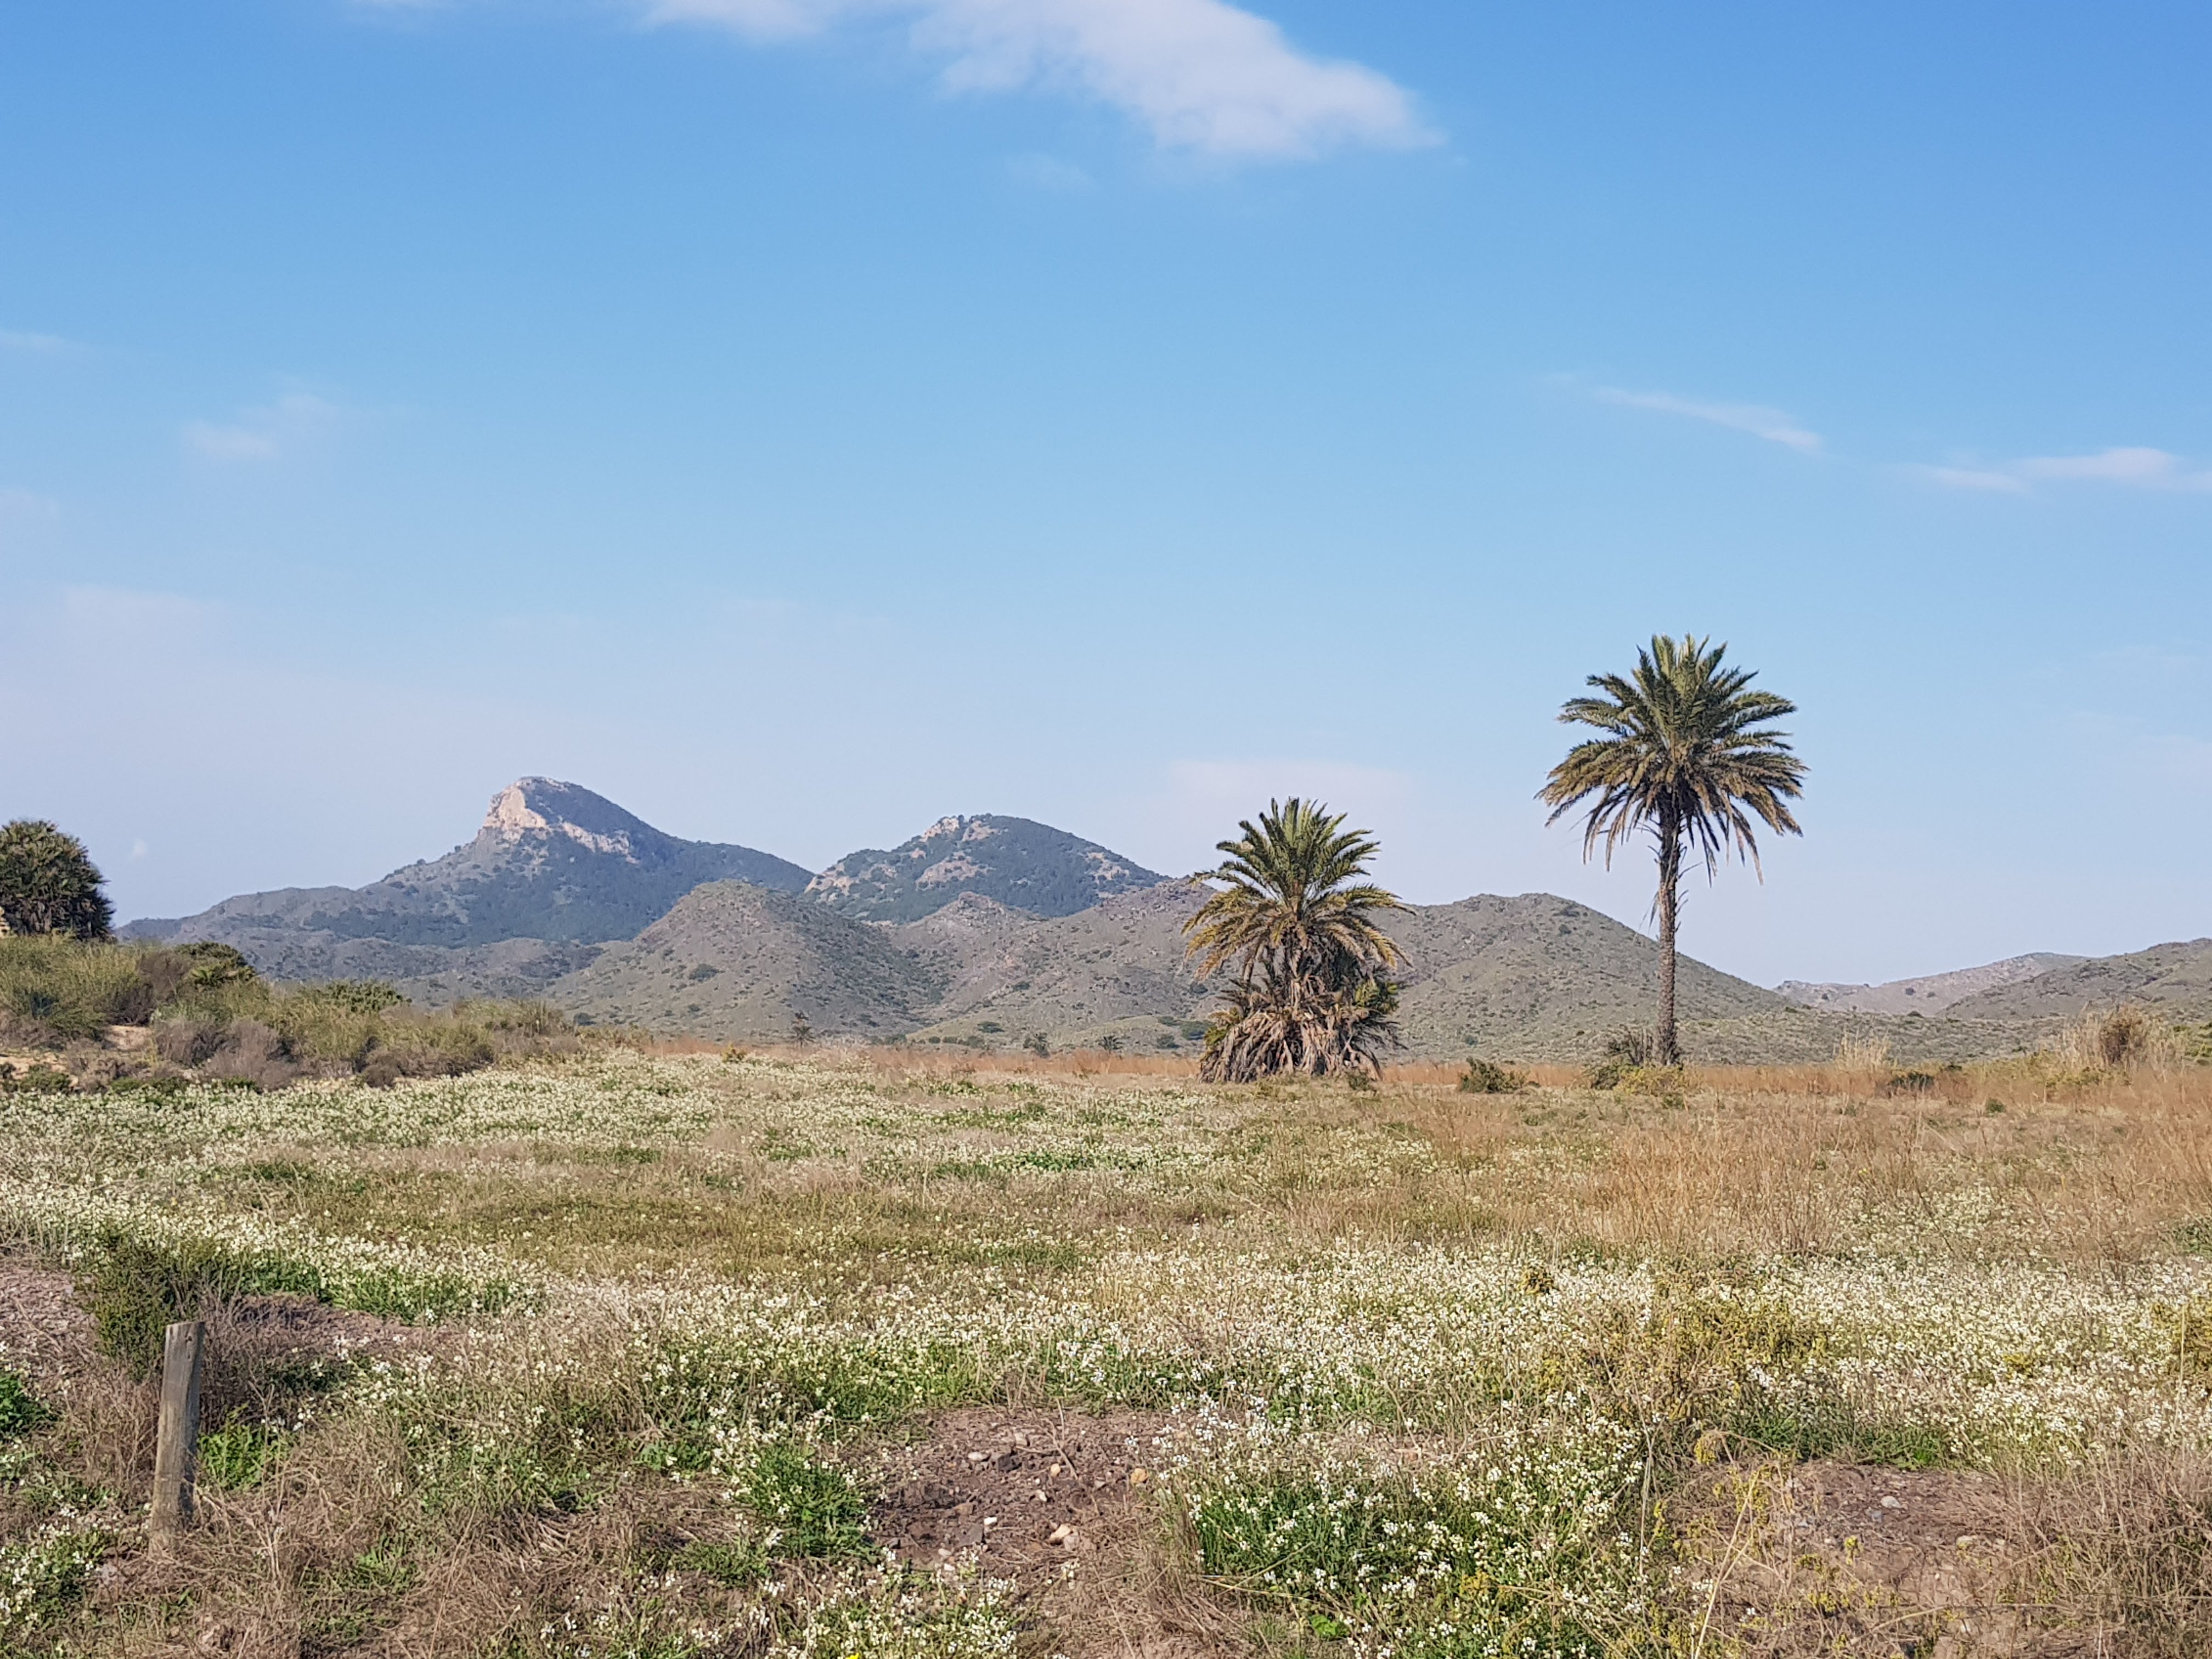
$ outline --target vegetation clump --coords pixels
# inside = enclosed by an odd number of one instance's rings
[[[102,890],[103,881],[82,842],[47,820],[19,819],[0,826],[0,933],[96,941],[110,937],[113,910]]]
[[[1380,914],[1403,908],[1394,895],[1363,878],[1377,845],[1367,832],[1343,830],[1345,817],[1295,798],[1239,824],[1241,836],[1217,845],[1225,860],[1206,878],[1221,884],[1185,924],[1188,955],[1199,959],[1201,977],[1233,966],[1227,1000],[1206,1033],[1200,1070],[1211,1081],[1247,1081],[1285,1073],[1316,1076],[1348,1070],[1379,1071],[1379,1051],[1397,1042],[1398,987],[1389,974],[1401,955],[1379,923]]]
[[[1469,1059],[1456,1085],[1457,1091],[1463,1093],[1500,1094],[1520,1092],[1531,1087],[1530,1079],[1522,1072],[1492,1060],[1474,1057]]]
[[[507,1057],[563,1053],[575,1047],[575,1027],[568,1017],[540,1002],[464,1001],[434,1012],[414,1008],[393,987],[376,981],[343,981],[293,988],[269,984],[230,946],[210,942],[166,945],[85,942],[56,935],[0,937],[0,1036],[28,1046],[58,1050],[100,1042],[113,1026],[149,1026],[148,1060],[157,1070],[147,1071],[111,1051],[85,1059],[92,1082],[158,1088],[191,1074],[255,1087],[278,1087],[303,1077],[357,1076],[377,1086],[410,1078],[460,1074]],[[36,1066],[0,1076],[0,1091],[73,1086],[68,1069]]]

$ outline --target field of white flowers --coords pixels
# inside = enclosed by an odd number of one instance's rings
[[[57,1359],[0,1319],[0,1651],[462,1652],[527,1656],[1105,1654],[1139,1650],[1067,1583],[1119,1575],[1212,1610],[1159,1626],[1153,1650],[1424,1656],[1717,1653],[1857,1640],[1866,1626],[1815,1606],[1794,1620],[1716,1621],[1716,1569],[1678,1491],[1701,1466],[1802,1459],[2047,1480],[2112,1457],[2190,1459],[2212,1449],[2212,1265],[2191,1249],[2202,1171],[2129,1168],[2149,1196],[2118,1194],[2124,1108],[2071,1102],[1889,1109],[1839,1095],[1776,1101],[1706,1090],[1663,1102],[1559,1090],[1498,1100],[1438,1090],[1217,1089],[1109,1077],[934,1075],[859,1060],[652,1057],[616,1050],[573,1063],[401,1085],[0,1097],[0,1227],[18,1271],[81,1280],[108,1346]],[[1024,1577],[981,1549],[945,1562],[890,1559],[870,1533],[886,1455],[951,1407],[1149,1413],[1162,1445],[1121,1546]],[[271,1354],[209,1425],[207,1516],[177,1563],[148,1562],[139,1542],[143,1395],[113,1379],[130,1303],[118,1261],[178,1311],[282,1297],[329,1310],[314,1355]],[[1618,1184],[1654,1145],[1744,1144],[1747,1182],[1687,1199],[1730,1219],[1692,1249],[1680,1217],[1639,1248]],[[1769,1210],[1821,1215],[1820,1248],[1747,1248]],[[1970,1640],[1941,1608],[1911,1610],[1894,1643]],[[1745,1126],[1788,1111],[1797,1128],[1767,1154],[1748,1149]],[[2125,1247],[2081,1249],[2090,1214]]]

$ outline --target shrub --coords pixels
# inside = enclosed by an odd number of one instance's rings
[[[82,940],[106,940],[111,934],[112,908],[101,890],[102,878],[82,842],[47,820],[19,819],[0,827],[0,918],[12,934],[59,936]]]
[[[234,1423],[200,1437],[198,1446],[199,1478],[217,1489],[239,1490],[257,1485],[276,1465],[282,1439],[276,1431],[252,1424]]]
[[[137,1377],[150,1376],[161,1365],[166,1326],[179,1320],[199,1317],[212,1304],[244,1288],[244,1270],[226,1251],[209,1242],[160,1244],[111,1227],[97,1237],[79,1293],[93,1318],[95,1337],[100,1346]]]
[[[2155,1041],[2153,1023],[2140,1009],[2123,1006],[2105,1016],[2095,1034],[2098,1056],[2106,1066],[2118,1070],[2150,1055]]]
[[[12,1655],[33,1650],[22,1638],[55,1623],[83,1596],[92,1572],[108,1547],[108,1538],[102,1532],[57,1522],[0,1544],[0,1651]]]
[[[1496,1062],[1479,1058],[1470,1058],[1466,1071],[1458,1080],[1457,1088],[1460,1092],[1493,1094],[1518,1092],[1529,1087],[1529,1080],[1522,1073]]]
[[[1656,1054],[1656,1040],[1650,1031],[1634,1028],[1620,1030],[1607,1040],[1601,1059],[1590,1074],[1589,1084],[1592,1088],[1608,1089],[1617,1087],[1629,1073],[1648,1068]]]
[[[70,1091],[73,1085],[70,1075],[59,1068],[46,1064],[33,1064],[19,1073],[10,1063],[0,1062],[0,1093],[20,1094],[64,1093]]]
[[[167,1064],[258,1087],[281,1087],[302,1074],[364,1076],[375,1084],[405,1077],[458,1075],[503,1057],[564,1052],[574,1047],[576,1024],[543,1001],[464,1001],[436,1012],[413,1008],[392,985],[379,981],[344,981],[283,988],[264,981],[236,949],[214,943],[149,946],[88,944],[61,938],[0,937],[0,1033],[53,1046],[72,1040],[98,1038],[108,1025],[151,1023],[153,1053]],[[0,1087],[20,1088],[22,1082],[0,1079]]]
[[[139,949],[136,960],[137,972],[151,991],[155,1008],[167,1006],[183,999],[219,991],[222,988],[254,982],[258,977],[242,954],[232,946],[213,942],[196,942]]]
[[[64,936],[0,938],[0,1019],[24,1040],[51,1044],[100,1036],[108,1024],[140,1023],[152,1012],[154,998],[137,970],[136,952],[125,947],[78,942]]]

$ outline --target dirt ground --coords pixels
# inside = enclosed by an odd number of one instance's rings
[[[1231,1631],[1242,1623],[1214,1599],[1195,1594],[1194,1580],[1176,1566],[1169,1518],[1157,1499],[1157,1468],[1173,1455],[1176,1436],[1163,1414],[1127,1411],[1102,1413],[984,1407],[940,1413],[923,1425],[920,1437],[885,1452],[872,1537],[909,1565],[927,1568],[970,1558],[987,1573],[1014,1583],[1039,1653],[1065,1653],[1075,1659],[1194,1659],[1241,1649]]]
[[[2003,1484],[1993,1476],[1956,1471],[1916,1471],[1816,1462],[1725,1467],[1682,1493],[1680,1511],[1705,1596],[1702,1621],[1709,1633],[1753,1654],[1848,1653],[1930,1659],[2010,1659],[2107,1650],[2081,1646],[2081,1634],[2036,1629],[2017,1607],[2021,1564],[2030,1545],[2017,1536],[2019,1515]]]

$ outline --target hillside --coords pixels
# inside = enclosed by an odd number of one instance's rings
[[[1165,879],[1097,845],[1049,826],[1020,818],[986,815],[945,817],[896,848],[859,850],[837,861],[806,884],[807,896],[854,919],[890,923],[915,922],[967,893],[1040,916],[1064,917],[1118,895],[1157,884]]]
[[[1955,1004],[1948,1012],[1957,1018],[2047,1022],[2074,1017],[2091,1008],[2134,1004],[2169,1014],[2199,1018],[2212,1018],[2212,939],[2159,945],[2140,951],[2112,957],[2079,959],[2025,981],[1994,988]]]
[[[744,847],[690,842],[668,836],[587,789],[542,778],[523,778],[496,794],[475,837],[438,860],[412,864],[367,887],[295,889],[240,896],[173,923],[135,925],[137,935],[224,942],[241,950],[260,971],[286,980],[368,976],[388,978],[430,1001],[470,994],[525,994],[585,964],[600,943],[631,938],[702,883],[738,878],[794,892],[806,884],[806,872],[786,860]]]
[[[1413,908],[1391,923],[1390,933],[1406,954],[1406,990],[1401,1019],[1408,1048],[1425,1054],[1478,1053],[1531,1060],[1588,1055],[1620,1029],[1648,1027],[1652,1021],[1659,953],[1655,940],[1585,906],[1547,894],[1514,896],[1478,896],[1449,905]],[[1776,994],[1684,957],[1677,968],[1678,1006],[1683,1024],[1783,1012],[1788,1006]]]
[[[997,1047],[1042,1036],[1051,1048],[1093,1044],[1110,1034],[1128,1048],[1184,1048],[1217,1001],[1216,991],[1194,981],[1183,956],[1182,924],[1200,900],[1200,888],[1175,882],[1120,897],[1073,915],[1024,924],[971,898],[900,931],[900,937],[950,976],[937,1021],[917,1033],[922,1040],[984,1040]],[[1402,1027],[1408,1054],[1446,1057],[1474,1052],[1524,1059],[1588,1057],[1619,1029],[1650,1024],[1658,948],[1651,939],[1586,907],[1544,894],[1510,898],[1481,896],[1447,906],[1413,907],[1390,920],[1389,931],[1406,955]],[[1711,1021],[1790,1012],[1777,995],[1686,958],[1680,964],[1679,993],[1686,1021]]]
[[[846,918],[793,894],[739,882],[719,882],[691,890],[635,940],[605,947],[591,964],[549,988],[547,999],[582,1018],[689,1033],[723,1041],[787,1040],[794,1014],[804,1013],[817,1033],[884,1041],[917,1028],[945,988],[944,975],[896,943],[886,930]]]
[[[2047,952],[2023,955],[1977,967],[1870,985],[1785,981],[1777,989],[1779,995],[1792,1002],[1824,1012],[1883,1013],[1898,1016],[1938,1013],[1980,994],[2029,980],[2051,970],[2083,961],[2080,957]]]
[[[1052,1048],[1091,1045],[1111,1035],[1126,1046],[1174,1048],[1190,1038],[1182,1027],[1202,1019],[1215,999],[1194,976],[1184,957],[1182,924],[1201,901],[1202,890],[1192,883],[1169,882],[1122,895],[1072,915],[1039,920],[984,909],[990,902],[970,897],[899,931],[900,940],[945,972],[948,981],[932,1024],[919,1033],[923,1040],[981,1038],[995,1046],[1041,1038]]]

